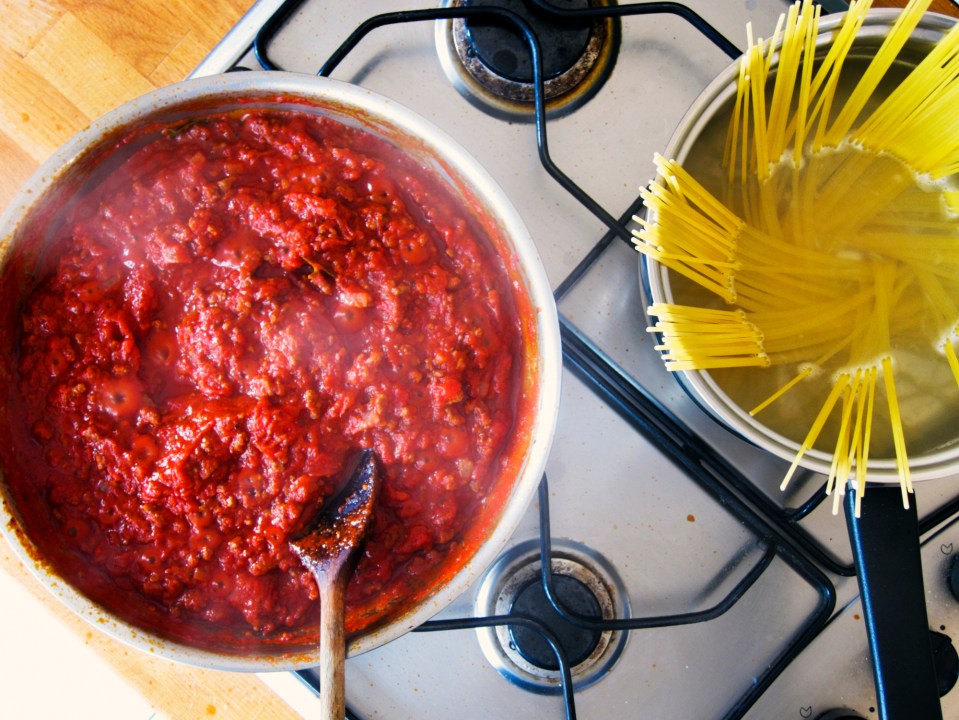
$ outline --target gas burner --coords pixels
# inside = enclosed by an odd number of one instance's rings
[[[527,541],[516,546],[502,556],[489,570],[481,583],[475,605],[477,616],[513,616],[517,622],[477,630],[483,653],[499,673],[519,687],[538,693],[559,693],[561,680],[558,659],[545,635],[534,626],[518,622],[519,618],[536,618],[537,625],[546,628],[557,641],[569,661],[574,689],[587,687],[605,676],[621,654],[627,639],[626,633],[594,629],[572,622],[558,612],[548,597],[541,578],[542,565],[539,541]],[[553,545],[551,586],[553,595],[567,615],[602,620],[628,616],[628,600],[621,581],[609,563],[595,551],[570,541],[556,540]]]
[[[447,76],[462,95],[479,107],[496,115],[531,117],[534,109],[534,82],[530,51],[525,37],[514,27],[504,21],[474,17],[437,23],[436,39],[441,61]],[[552,114],[570,111],[592,97],[602,85],[611,70],[618,46],[619,26],[615,19],[576,20],[550,13],[525,0],[447,0],[444,4],[451,7],[467,7],[480,4],[511,10],[528,22],[538,37],[542,55],[546,109]],[[550,0],[559,10],[573,10],[607,6],[610,0]]]

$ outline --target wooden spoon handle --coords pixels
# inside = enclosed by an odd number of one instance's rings
[[[345,720],[345,678],[344,665],[346,652],[344,620],[345,614],[345,592],[349,574],[345,572],[335,572],[324,575],[319,585],[321,601],[320,634],[321,639],[319,668],[321,715],[324,720]]]

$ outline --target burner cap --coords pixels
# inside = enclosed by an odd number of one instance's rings
[[[481,4],[511,10],[525,19],[531,26],[539,40],[545,79],[553,79],[572,69],[583,57],[589,45],[591,33],[590,23],[565,20],[535,7],[530,7],[522,0],[484,0]],[[534,79],[530,51],[525,37],[513,24],[489,19],[469,19],[465,20],[467,41],[479,60],[495,73],[516,83],[532,83]],[[589,7],[589,0],[553,0],[553,4],[563,9],[585,9]],[[478,5],[472,0],[464,0],[464,5]]]
[[[537,579],[518,592],[512,607],[512,612],[537,618],[554,634],[572,666],[579,665],[589,657],[600,641],[602,633],[572,623],[559,614],[548,598],[542,582]],[[602,619],[600,603],[587,585],[573,577],[554,573],[551,580],[552,588],[561,607],[567,611],[582,616],[597,619]],[[524,625],[510,625],[509,631],[515,649],[528,661],[534,665],[548,670],[560,670],[555,653],[546,638],[540,633]]]
[[[494,563],[481,581],[474,608],[477,617],[513,615],[531,618],[555,636],[569,662],[574,690],[580,690],[606,676],[621,654],[629,633],[608,630],[596,631],[568,621],[552,605],[542,584],[542,564],[539,542],[534,540],[515,545]],[[621,580],[605,558],[581,544],[559,539],[553,541],[551,586],[558,602],[568,614],[607,620],[629,616],[628,600]],[[554,694],[562,691],[559,664],[551,645],[539,628],[516,622],[509,624],[479,628],[477,634],[484,655],[504,678],[524,689],[541,694]]]
[[[529,117],[533,115],[535,98],[531,57],[527,40],[520,30],[504,19],[492,16],[455,19],[437,24],[437,44],[446,74],[463,95],[483,109],[510,116]],[[544,96],[548,112],[569,111],[593,95],[606,79],[612,66],[618,41],[618,21],[611,18],[585,20],[565,17],[548,12],[524,0],[448,0],[444,4],[451,7],[490,6],[509,10],[520,16],[531,26],[539,42],[544,72]],[[609,4],[609,0],[550,0],[560,10],[574,10]]]

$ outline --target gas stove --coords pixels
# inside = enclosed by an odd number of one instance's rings
[[[640,206],[638,191],[654,175],[653,160],[700,91],[740,52],[749,21],[759,36],[769,36],[789,3],[779,0],[699,0],[631,6],[572,0],[553,0],[560,13],[546,13],[533,2],[498,0],[478,8],[467,0],[365,0],[360,4],[321,0],[259,0],[198,68],[195,75],[266,68],[322,74],[369,89],[409,107],[447,132],[482,163],[513,201],[537,244],[557,299],[564,347],[563,395],[557,431],[541,490],[507,548],[481,580],[426,625],[377,650],[349,659],[346,673],[350,718],[391,718],[818,718],[877,717],[877,702],[846,524],[824,499],[825,478],[809,471],[779,491],[786,464],[745,442],[707,416],[667,373],[647,331],[636,254],[625,230]],[[959,606],[950,579],[959,545],[959,477],[916,485],[930,629],[936,635],[945,717],[959,717],[959,691],[950,691],[959,668],[949,636],[959,634]],[[310,670],[263,676],[292,706],[308,716],[318,680]],[[526,27],[539,37],[544,77],[537,79],[530,65]],[[822,2],[824,12],[843,10],[844,2]]]

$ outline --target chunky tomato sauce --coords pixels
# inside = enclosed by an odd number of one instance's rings
[[[367,133],[305,114],[251,110],[208,118],[164,133],[135,152],[72,208],[52,250],[44,255],[20,311],[3,443],[5,475],[34,542],[73,583],[120,614],[176,629],[203,627],[238,638],[287,638],[314,630],[318,600],[315,582],[290,549],[289,541],[336,490],[358,448],[373,448],[382,462],[383,483],[368,542],[348,592],[348,631],[363,629],[417,596],[468,554],[463,538],[507,461],[523,375],[523,328],[508,269],[483,233],[441,185],[404,155]]]

